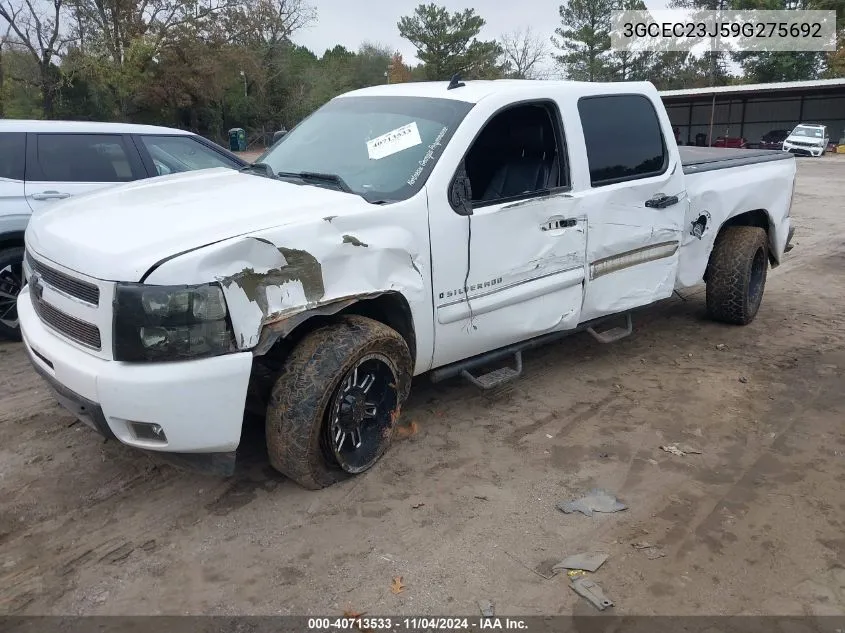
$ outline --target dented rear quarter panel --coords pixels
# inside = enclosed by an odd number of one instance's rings
[[[276,336],[266,336],[269,330],[286,332],[285,323],[299,324],[304,313],[325,311],[329,306],[344,307],[359,299],[391,292],[399,292],[408,302],[412,315],[417,349],[415,375],[429,370],[434,340],[432,309],[427,205],[424,191],[404,201],[384,206],[352,204],[347,208],[327,208],[313,218],[240,236],[180,255],[160,265],[145,281],[152,284],[219,282],[223,289],[231,318],[238,348],[263,353]]]
[[[790,225],[789,217],[796,171],[795,160],[777,160],[684,175],[690,203],[682,236],[679,267],[676,283],[677,288],[689,287],[701,283],[718,232],[725,223],[732,218],[751,211],[764,210],[769,218],[769,246],[775,262],[780,262],[787,242]],[[705,218],[705,226],[699,237],[694,229],[694,224]]]

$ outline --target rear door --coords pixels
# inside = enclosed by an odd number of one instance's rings
[[[587,161],[579,166],[579,186],[574,196],[590,200],[584,207],[588,213],[587,252],[587,281],[581,321],[622,312],[669,297],[673,293],[678,268],[680,248],[688,202],[678,148],[664,130],[671,130],[671,125],[655,91],[652,96],[622,93],[581,97],[577,103]]]
[[[26,134],[22,132],[0,133],[0,236],[13,229],[17,231],[20,226],[25,226],[25,217],[29,215],[30,211],[25,199],[25,164]]]
[[[56,201],[98,189],[143,178],[147,175],[137,151],[127,135],[115,134],[51,133],[28,134],[27,149],[27,176],[25,188],[26,198],[33,212]]]

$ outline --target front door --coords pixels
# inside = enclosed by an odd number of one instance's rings
[[[125,135],[70,133],[39,133],[29,135],[27,150],[26,199],[33,213],[56,201],[119,183],[132,181],[146,176],[137,151]]]
[[[429,190],[432,269],[436,339],[433,368],[548,332],[576,327],[580,317],[585,272],[586,228],[584,201],[569,195],[568,172],[558,108],[551,100],[513,106],[492,116],[470,147],[455,175],[467,175],[472,191],[472,215],[461,215],[460,204],[454,207],[447,190]]]

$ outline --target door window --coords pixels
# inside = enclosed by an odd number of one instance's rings
[[[24,180],[25,161],[25,142],[26,138],[24,133],[0,133],[0,179],[7,179],[20,181]]]
[[[551,189],[566,185],[566,170],[562,168],[562,153],[558,141],[556,109],[546,103],[533,103],[510,108],[494,116],[486,125],[471,147],[464,161],[465,168],[471,184],[473,207],[479,207],[505,201],[525,198],[546,193]]]
[[[217,167],[238,168],[240,165],[193,138],[184,136],[149,136],[145,135],[140,137],[151,157],[159,175],[165,175],[169,174]]]
[[[582,98],[577,102],[585,140],[592,187],[629,180],[659,175],[666,170],[668,157],[659,119],[651,101],[643,95],[606,95]]]
[[[89,134],[38,134],[37,139],[37,163],[41,173],[37,180],[49,182],[127,182],[135,179],[124,140],[121,136]]]

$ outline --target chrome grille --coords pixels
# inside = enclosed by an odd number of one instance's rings
[[[96,350],[101,350],[101,338],[99,329],[94,325],[85,322],[68,315],[45,302],[41,296],[42,290],[37,280],[33,283],[30,279],[32,286],[30,294],[34,309],[41,320],[50,327],[69,338],[83,345]]]
[[[37,272],[40,277],[51,286],[73,297],[92,305],[97,306],[99,302],[99,289],[96,285],[76,279],[66,274],[56,270],[32,258],[28,251],[26,253],[27,263],[29,267],[33,272]]]

